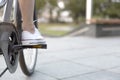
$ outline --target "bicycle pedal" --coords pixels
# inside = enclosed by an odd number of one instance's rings
[[[21,47],[26,48],[35,48],[46,49],[47,48],[47,44],[39,44],[35,45],[21,45]]]
[[[6,67],[0,75],[1,78],[2,76],[8,69],[8,66],[7,69]]]
[[[22,49],[33,48],[46,49],[47,49],[47,44],[39,44],[35,45],[14,45],[13,48],[14,51],[18,51]]]

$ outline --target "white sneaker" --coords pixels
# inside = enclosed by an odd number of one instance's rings
[[[35,28],[35,32],[33,34],[27,31],[23,31],[22,34],[22,44],[25,45],[30,45],[41,44],[45,44],[46,43],[44,39],[38,30],[38,29]]]

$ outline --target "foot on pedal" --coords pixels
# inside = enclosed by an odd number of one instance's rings
[[[38,29],[35,28],[35,32],[33,33],[31,33],[27,31],[23,31],[22,34],[22,45],[32,45],[45,44],[46,42],[38,30]]]

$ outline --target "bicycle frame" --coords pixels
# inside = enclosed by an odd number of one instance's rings
[[[3,22],[10,22],[11,11],[12,11],[13,0],[8,0],[7,1],[7,2],[5,6],[3,17]],[[15,1],[17,0],[14,0]]]
[[[7,67],[0,75],[1,76],[7,71],[5,70],[9,70],[10,73],[14,73],[16,71],[18,63],[18,54],[13,53],[13,54],[12,53],[13,52],[10,52],[8,48],[9,48],[10,44],[9,40],[10,42],[9,38],[12,38],[10,37],[12,34],[12,37],[14,32],[14,34],[16,39],[15,40],[17,39],[17,44],[19,40],[18,41],[19,37],[18,36],[19,36],[15,28],[15,26],[11,20],[12,19],[10,19],[13,6],[13,2],[17,0],[12,1],[14,0],[7,0],[6,4],[4,6],[4,10],[2,18],[2,21],[0,23],[0,38],[3,40],[0,40],[0,47],[3,53],[4,57]],[[11,58],[12,60],[12,54],[13,55],[14,54],[15,54],[14,59],[15,62],[11,64],[10,61],[13,61],[9,59]],[[3,36],[6,38],[1,37]],[[16,3],[15,5],[17,5]],[[18,37],[18,39],[16,38]]]
[[[14,8],[15,6],[13,14],[14,12],[15,14],[13,15],[15,16],[17,7],[17,0],[11,0],[7,0],[6,5],[4,5],[4,10],[2,18],[2,22],[0,22],[0,47],[3,53],[4,57],[7,67],[0,75],[0,78],[8,69],[10,73],[14,73],[16,70],[18,65],[19,55],[18,53],[21,53],[19,52],[18,51],[23,48],[18,46],[22,46],[20,44],[20,32],[21,30],[18,31],[18,27],[16,24],[16,26],[14,25],[12,20],[11,19],[11,14],[13,7],[13,5],[14,1],[15,1]],[[15,41],[15,43],[17,42],[16,46],[13,42],[9,41],[11,40],[12,37]],[[14,16],[14,21],[15,19],[16,21],[15,17]],[[12,46],[11,44],[12,42]],[[2,37],[3,36],[5,37]]]
[[[21,30],[22,32],[21,27],[21,19],[17,21],[16,15],[15,14],[20,13],[18,7],[18,1],[16,0],[7,0],[6,4],[4,8],[3,19],[1,23],[0,24],[0,50],[1,48],[4,56],[4,57],[7,67],[0,75],[1,77],[8,69],[10,73],[14,73],[16,71],[18,63],[18,59],[19,57],[18,53],[21,53],[18,51],[28,48],[41,48],[46,49],[47,47],[47,45],[46,44],[30,45],[22,45],[21,42]],[[14,25],[12,20],[11,22],[11,14],[13,7],[13,3],[14,5],[14,12],[12,13],[16,13],[13,15],[15,16],[14,18],[14,22],[18,25]],[[18,18],[20,17],[18,16],[17,16]],[[15,22],[16,19],[17,22]],[[14,40],[13,42],[11,41]],[[19,26],[18,24],[19,22]]]

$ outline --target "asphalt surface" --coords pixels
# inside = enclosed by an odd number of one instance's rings
[[[36,66],[35,73],[30,77],[25,76],[21,71],[20,67],[18,67],[17,71],[13,74],[11,74],[7,71],[0,79],[1,80],[120,80],[120,37],[115,37],[99,38],[81,37],[65,37],[63,38],[46,38],[48,45],[48,49],[46,50],[39,50],[39,53]],[[0,56],[0,71],[5,68],[5,63],[3,58],[4,57]]]

